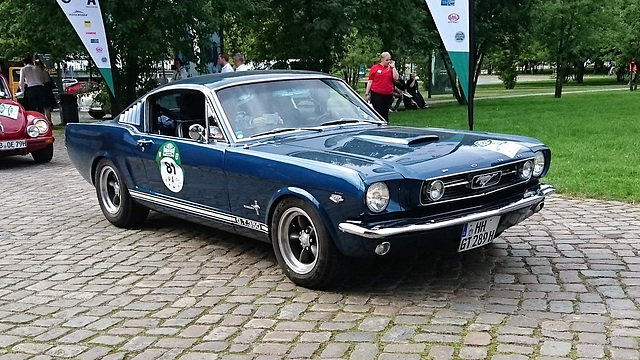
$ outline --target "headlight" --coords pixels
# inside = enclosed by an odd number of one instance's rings
[[[532,160],[526,160],[528,161],[524,162],[520,168],[520,178],[523,180],[529,180],[531,177],[533,172],[534,164]]]
[[[445,187],[443,182],[439,180],[435,180],[429,184],[427,188],[427,192],[428,198],[432,201],[437,201],[441,199],[444,194],[445,191]]]
[[[29,136],[34,138],[40,135],[40,132],[38,128],[34,125],[31,125],[27,127],[27,133]]]
[[[389,190],[385,183],[381,182],[377,182],[370,185],[366,193],[366,204],[369,209],[373,212],[377,213],[381,212],[385,210],[389,203],[390,198],[389,194]]]
[[[34,125],[38,130],[41,135],[46,134],[49,129],[49,125],[47,121],[43,119],[38,119],[34,121]]]
[[[533,175],[535,177],[540,177],[544,171],[545,167],[545,157],[543,152],[538,150],[535,154],[534,164]]]

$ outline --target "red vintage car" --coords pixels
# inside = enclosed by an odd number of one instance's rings
[[[21,104],[12,100],[12,94],[9,88],[6,78],[0,74],[0,157],[31,154],[34,160],[39,163],[45,163],[51,161],[54,152],[53,147],[54,139],[51,127],[43,114],[33,111],[26,111]]]

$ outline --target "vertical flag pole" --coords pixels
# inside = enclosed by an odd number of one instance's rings
[[[475,70],[475,64],[474,27],[474,0],[468,0],[469,14],[468,13],[469,19],[469,78],[468,91],[469,93],[467,97],[468,101],[468,120],[469,130],[473,130],[474,116],[474,100],[475,90],[474,86]]]

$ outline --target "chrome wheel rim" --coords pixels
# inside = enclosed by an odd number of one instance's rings
[[[100,170],[99,177],[99,189],[101,202],[108,213],[115,215],[121,209],[121,188],[119,179],[114,169],[110,166],[105,166]]]
[[[306,212],[299,208],[293,207],[286,210],[280,218],[278,225],[278,243],[281,255],[289,268],[295,272],[302,275],[309,273],[313,270],[318,260],[319,242],[318,244],[317,233],[315,225]]]

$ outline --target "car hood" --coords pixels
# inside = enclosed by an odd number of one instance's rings
[[[25,120],[27,116],[25,110],[21,105],[14,101],[6,99],[0,99],[0,139],[12,139],[18,137],[22,137],[25,133],[26,122]],[[17,108],[17,114],[15,112]]]
[[[336,165],[356,170],[365,178],[383,178],[399,174],[406,178],[421,179],[492,167],[534,156],[532,151],[544,146],[537,140],[526,137],[477,132],[449,130],[430,128],[415,128],[383,126],[374,128],[368,127],[357,130],[329,131],[306,137],[287,137],[253,146],[254,150]]]

